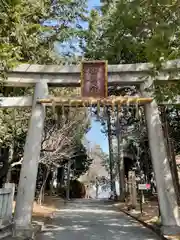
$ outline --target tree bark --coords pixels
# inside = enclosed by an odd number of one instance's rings
[[[10,147],[9,152],[9,160],[8,158],[9,167],[6,179],[6,182],[9,183],[11,182],[11,173],[12,169],[11,164],[13,159],[14,153],[14,139],[13,142]]]
[[[69,200],[70,198],[70,176],[71,164],[71,160],[68,161],[67,177],[66,192],[66,200]]]
[[[116,128],[117,132],[117,147],[118,153],[117,164],[119,180],[119,195],[120,193],[119,199],[120,201],[124,201],[125,199],[125,181],[124,164],[123,147],[123,140],[121,136],[120,138],[120,130],[119,117],[119,113],[117,110],[117,130]]]
[[[111,126],[110,113],[108,107],[107,109],[107,121],[108,135],[109,151],[109,162],[110,174],[110,178],[111,190],[114,194],[116,193],[115,190],[115,184],[113,171],[114,163],[113,151],[112,146],[112,137]]]
[[[41,205],[42,205],[42,201],[44,201],[44,192],[46,185],[47,180],[50,172],[49,168],[47,168],[46,176],[45,177],[42,185],[40,191],[38,199],[38,204]]]
[[[161,112],[163,124],[164,128],[163,129],[165,139],[167,150],[169,163],[173,180],[173,182],[177,198],[178,204],[180,204],[180,187],[178,175],[176,163],[172,140],[171,140],[169,135],[170,131],[170,127],[168,122],[167,119],[166,111],[166,107],[162,106],[164,107],[161,107]]]

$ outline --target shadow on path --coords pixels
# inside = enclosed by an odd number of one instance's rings
[[[42,232],[38,235],[37,239],[40,240],[60,239],[63,240],[102,240],[155,240],[160,239],[157,235],[150,230],[144,227],[134,220],[122,213],[117,212],[112,206],[112,203],[108,202],[107,203],[99,201],[77,200],[67,204],[65,208],[57,211],[53,219],[48,221],[44,227]]]

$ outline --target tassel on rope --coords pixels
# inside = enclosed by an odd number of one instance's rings
[[[107,105],[103,104],[103,116],[106,116],[106,106]]]
[[[57,120],[56,109],[56,101],[55,103],[54,99],[52,99],[52,109],[55,122]]]
[[[62,118],[65,119],[65,107],[63,101],[61,105],[62,109]]]
[[[136,114],[135,115],[136,119],[139,119],[139,106],[137,101],[136,104]]]
[[[121,107],[120,102],[117,102],[117,109],[118,117],[120,112]]]
[[[126,104],[128,108],[130,105],[130,98],[127,99],[127,104]]]
[[[92,100],[91,98],[89,102],[90,108],[90,114],[92,117]]]
[[[120,102],[117,102],[117,124],[118,136],[120,133],[120,117],[121,107]]]
[[[107,110],[107,106],[105,98],[103,101],[103,115],[106,116]]]
[[[140,106],[139,109],[139,119],[142,124],[143,121],[142,112],[142,108]]]
[[[79,101],[75,100],[75,105],[76,111],[78,108],[78,102]]]
[[[84,100],[83,103],[83,107],[85,118],[87,118],[87,113],[86,104],[86,100]]]
[[[115,100],[113,95],[112,101],[112,105],[111,103],[112,109],[112,115],[114,118],[115,112]]]
[[[69,107],[69,111],[71,114],[71,110],[72,102],[69,98],[68,103]]]
[[[99,118],[100,112],[100,101],[98,99],[97,104],[97,115]]]

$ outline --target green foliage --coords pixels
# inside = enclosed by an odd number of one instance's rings
[[[72,170],[74,170],[74,176],[75,178],[79,178],[82,175],[88,170],[91,163],[92,163],[92,159],[87,155],[87,151],[86,149],[80,141],[79,144],[76,145],[74,153],[72,158],[73,162],[72,166]]]
[[[74,37],[80,37],[83,33],[79,23],[80,20],[85,20],[86,6],[86,1],[84,0],[79,1],[75,0],[59,0],[53,2],[49,0],[43,1],[39,0],[35,1],[16,0],[3,1],[1,0],[0,17],[0,47],[1,69],[12,67],[19,62],[27,62],[43,64],[46,63],[51,63],[63,59],[54,52],[54,43],[60,44]]]
[[[174,0],[171,5],[164,3],[163,4],[157,3],[150,3],[149,1],[135,0],[131,1],[125,0],[123,1],[105,1],[105,3],[102,7],[102,16],[99,15],[100,19],[97,25],[96,32],[97,30],[97,35],[92,46],[96,46],[96,50],[92,49],[92,58],[100,59],[107,59],[111,64],[122,63],[128,63],[145,62],[149,61],[158,64],[164,60],[178,58],[179,56],[179,16],[180,12],[178,2]],[[91,22],[90,20],[89,31],[91,28]],[[88,53],[91,52],[88,48]]]
[[[162,122],[166,127],[168,132],[167,135],[169,135],[169,139],[166,140],[171,141],[172,144],[173,142],[173,147],[176,155],[179,154],[180,154],[180,138],[179,140],[180,126],[179,122],[180,120],[180,106],[166,106],[164,109],[164,117]]]
[[[131,1],[127,0],[119,1],[114,1],[102,0],[102,5],[99,12],[95,12],[100,14],[95,18],[91,17],[89,21],[89,27],[88,32],[93,31],[94,37],[87,39],[87,42],[85,52],[85,56],[90,59],[105,59],[109,61],[109,64],[151,62],[155,64],[155,69],[158,70],[162,62],[180,57],[179,37],[180,29],[180,13],[179,9],[180,7],[178,1],[171,1],[170,5],[168,0],[162,3],[153,1],[135,0]],[[166,85],[156,85],[154,94],[158,101],[169,100],[174,100],[176,96],[180,94],[180,88],[178,83],[170,82]],[[109,93],[113,95],[119,94],[113,89]],[[174,114],[172,114],[170,119],[174,118]],[[92,21],[94,27],[92,31]],[[175,107],[173,112],[176,112]]]
[[[2,85],[0,90],[1,96],[22,96],[32,95],[33,91],[32,89],[23,89],[3,88],[3,78],[6,77],[5,71],[21,63],[46,64],[60,63],[64,64],[67,59],[71,61],[73,56],[65,56],[60,47],[63,44],[74,39],[78,39],[84,37],[84,32],[80,25],[80,21],[86,21],[86,0],[61,0],[53,1],[47,0],[43,1],[39,0],[35,1],[29,0],[7,0],[9,1],[0,0],[0,66],[2,81],[1,80]],[[28,122],[30,117],[31,109],[0,109],[0,146],[11,146],[14,150],[14,155],[12,161],[17,161],[21,158],[28,126]],[[55,96],[59,95],[70,94],[74,91],[67,89],[57,89],[53,92]],[[81,139],[86,127],[77,129],[78,127],[78,122],[76,128],[77,132],[76,137]],[[75,114],[75,118],[78,117],[82,114]],[[51,115],[48,116],[52,118],[53,114],[51,110]]]
[[[96,46],[98,39],[98,26],[100,18],[99,14],[97,10],[92,10],[90,13],[89,19],[88,24],[89,22],[89,27],[88,31],[86,35],[85,41],[85,45],[83,46],[82,47],[85,54],[85,58],[94,60],[93,59],[95,53],[96,55],[97,50],[97,46]]]

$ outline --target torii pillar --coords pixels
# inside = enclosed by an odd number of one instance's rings
[[[32,108],[32,113],[31,117],[24,150],[24,155],[21,170],[17,196],[14,220],[14,236],[19,236],[32,237],[33,229],[31,225],[31,221],[33,208],[34,198],[36,185],[36,181],[38,169],[38,164],[40,155],[42,136],[43,131],[44,127],[44,122],[46,113],[45,112],[45,106],[36,102],[38,98],[46,98],[48,95],[48,87],[47,83],[45,79],[39,79],[39,82],[36,83]]]
[[[153,167],[155,174],[159,201],[161,217],[162,227],[162,232],[165,234],[174,234],[180,233],[180,222],[178,206],[172,177],[168,160],[167,150],[166,150],[163,131],[160,117],[159,113],[158,106],[154,99],[151,103],[145,104],[145,115],[146,119],[151,156]],[[152,95],[149,90],[153,87],[153,81],[151,77],[140,86],[142,96],[145,97]]]

